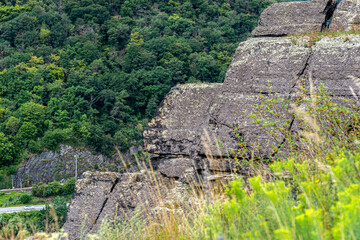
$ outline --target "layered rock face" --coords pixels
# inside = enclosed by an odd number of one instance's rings
[[[213,157],[223,157],[228,149],[238,149],[239,138],[235,138],[235,131],[249,147],[256,148],[259,155],[266,157],[276,148],[281,148],[284,139],[280,137],[272,139],[256,124],[250,114],[256,106],[268,99],[272,98],[271,94],[290,100],[296,98],[301,85],[309,86],[309,75],[311,71],[313,84],[318,88],[322,83],[336,99],[353,97],[348,87],[358,89],[352,81],[350,76],[360,77],[360,57],[360,39],[359,35],[316,37],[304,34],[280,37],[261,37],[251,38],[240,44],[228,69],[224,83],[216,85],[189,85],[173,88],[144,133],[146,149],[151,153],[159,155],[159,159],[171,159],[179,155],[192,159],[201,158],[206,158],[206,151],[210,150]],[[264,11],[260,19],[258,28],[252,33],[257,36],[266,35],[278,36],[308,32],[319,32],[331,17],[336,5],[336,1],[312,1],[274,4]],[[279,118],[273,120],[293,119],[289,124],[289,131],[296,130],[295,120],[286,110],[282,110]],[[217,143],[220,143],[221,151],[219,149]]]
[[[68,232],[70,239],[83,239],[88,233],[96,233],[100,226],[103,218],[112,219],[116,218],[119,222],[130,218],[137,212],[139,217],[148,216],[156,216],[158,208],[164,208],[171,211],[173,204],[183,204],[187,199],[187,187],[180,182],[177,182],[170,178],[165,177],[159,174],[144,170],[138,173],[127,173],[123,174],[117,173],[93,173],[89,172],[84,174],[84,178],[77,182],[73,198],[69,207],[66,223],[63,228]]]
[[[79,177],[83,172],[95,169],[111,171],[117,171],[117,165],[116,161],[100,154],[94,154],[86,149],[82,149],[64,145],[61,145],[59,151],[47,151],[32,157],[26,162],[24,166],[18,169],[14,181],[14,187],[26,186],[30,186],[37,183],[42,182],[46,183],[54,181],[59,181],[63,179],[67,179],[75,176],[75,155],[77,155],[78,162],[77,167]]]
[[[332,20],[330,28],[331,31],[360,31],[360,1],[358,0],[342,0],[339,4],[335,13]]]
[[[345,35],[314,38],[314,33],[322,30],[332,14],[336,3],[332,1],[317,0],[312,2],[303,2],[275,4],[265,11],[261,17],[259,27],[252,33],[257,36],[240,44],[228,70],[223,84],[190,84],[174,87],[165,98],[144,134],[144,143],[146,150],[152,154],[153,165],[157,171],[157,178],[161,183],[160,190],[161,200],[173,196],[184,196],[183,184],[191,182],[205,188],[212,182],[221,179],[231,179],[231,171],[234,167],[229,149],[238,149],[239,136],[247,146],[257,150],[257,154],[267,157],[274,148],[286,148],[281,137],[270,139],[250,115],[256,105],[262,104],[266,100],[272,98],[272,94],[291,100],[297,98],[300,86],[309,86],[309,77],[311,73],[313,84],[317,87],[323,84],[331,93],[335,99],[351,98],[350,85],[357,93],[359,89],[352,81],[351,76],[360,77],[360,35]],[[162,203],[153,200],[154,190],[159,189],[146,172],[126,174],[104,173],[86,173],[84,179],[78,182],[74,196],[70,206],[65,227],[66,231],[70,233],[71,239],[79,239],[83,223],[87,232],[96,232],[101,221],[107,214],[109,218],[116,216],[122,219],[127,215],[132,216],[136,208],[141,207],[141,202],[148,202],[147,208],[150,212]],[[286,109],[280,109],[278,120],[290,119],[288,131],[296,131],[296,121]],[[312,35],[282,36],[312,31]],[[240,167],[236,169],[246,177],[249,173]]]
[[[258,25],[252,33],[255,36],[281,36],[293,34],[309,33],[314,32],[319,32],[325,29],[327,22],[331,17],[338,1],[335,0],[317,0],[313,1],[301,2],[281,3],[273,4],[262,12]]]

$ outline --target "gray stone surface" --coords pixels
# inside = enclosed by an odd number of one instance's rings
[[[357,92],[358,87],[355,85],[350,76],[360,77],[360,35],[342,35],[344,36],[332,37],[324,37],[313,46],[308,68],[312,70],[313,79],[315,86],[319,87],[322,83],[334,95],[340,97],[353,97],[348,87],[351,86]],[[307,77],[305,73],[304,77]]]
[[[321,32],[326,26],[327,21],[329,20],[336,6],[337,2],[336,0],[314,0],[312,1],[290,2],[276,3],[264,10],[260,17],[258,25],[252,33],[255,36],[280,36],[294,34],[299,34],[313,32]]]
[[[73,197],[69,206],[66,221],[63,227],[68,234],[70,240],[86,239],[86,235],[96,233],[99,229],[101,224],[104,219],[121,221],[125,221],[137,214],[138,218],[146,217],[147,218],[156,217],[158,213],[163,214],[163,211],[175,211],[179,213],[186,211],[186,206],[196,203],[196,197],[190,194],[189,185],[168,177],[164,176],[158,172],[154,172],[149,170],[142,170],[142,172],[132,173],[92,172],[85,172],[83,178],[77,181]],[[235,178],[231,173],[219,173],[208,177],[208,186],[219,186]],[[201,197],[201,204],[205,200]]]
[[[97,168],[97,169],[105,171],[117,171],[117,164],[115,160],[100,154],[94,154],[88,150],[83,148],[77,148],[65,145],[61,145],[59,151],[47,151],[31,157],[26,161],[24,166],[20,167],[17,172],[14,181],[15,187],[20,187],[20,182],[22,182],[22,186],[30,186],[39,182],[43,182],[46,183],[54,181],[59,181],[63,179],[67,179],[75,176],[75,160],[74,156],[78,154],[78,176],[80,176],[83,172]]]
[[[256,155],[266,157],[273,153],[273,149],[279,147],[283,141],[283,136],[271,140],[260,126],[249,115],[254,110],[253,106],[260,104],[271,97],[271,93],[286,99],[294,99],[298,93],[301,79],[306,79],[305,86],[309,86],[308,76],[311,69],[314,86],[325,85],[333,95],[335,99],[344,98],[353,98],[348,86],[351,86],[357,92],[358,88],[354,84],[349,76],[360,77],[360,37],[356,35],[346,35],[348,36],[324,37],[314,43],[310,37],[252,38],[239,45],[232,62],[227,72],[225,82],[221,85],[207,87],[207,85],[202,86],[201,91],[194,91],[198,85],[188,85],[174,88],[165,99],[157,114],[150,123],[145,135],[145,146],[148,151],[164,156],[180,154],[192,157],[211,155],[218,157],[223,157],[229,148],[238,149],[238,139],[235,138],[234,129],[238,130],[248,146],[257,150]],[[293,118],[291,113],[284,109],[279,109],[279,117],[273,120],[281,120]],[[215,148],[218,141],[222,144],[220,150]],[[296,130],[295,125],[291,125],[288,130]],[[176,141],[171,141],[172,137],[176,135]],[[191,149],[191,151],[182,151],[182,149]],[[268,84],[272,85],[271,91]]]
[[[211,101],[220,89],[221,84],[188,84],[173,88],[162,103],[155,117],[149,122],[149,127],[143,134],[145,139],[152,139],[146,142],[146,150],[155,154],[173,154],[190,156],[196,154],[202,146],[201,141],[201,137],[207,129],[210,120],[209,109]]]
[[[165,159],[161,161],[156,170],[168,177],[175,178],[181,178],[187,172],[192,172],[196,168],[194,163],[192,159],[186,158],[174,158],[170,159]]]
[[[360,31],[360,0],[342,0],[337,7],[337,8],[333,16],[329,29],[331,31]]]
[[[77,182],[73,198],[70,204],[65,225],[63,227],[69,235],[69,239],[83,239],[88,233],[96,233],[100,226],[103,218],[123,220],[128,217],[130,218],[137,212],[141,214],[151,214],[151,209],[161,205],[169,196],[173,189],[182,184],[157,174],[155,175],[151,172],[143,171],[140,173],[126,173],[128,174],[91,172],[84,173],[84,178]]]

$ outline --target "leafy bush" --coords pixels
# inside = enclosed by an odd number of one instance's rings
[[[63,189],[61,184],[59,183],[61,182],[54,181],[56,182],[52,182],[48,183],[47,189],[51,194],[47,195],[49,196],[53,195],[56,196],[61,195],[63,193]]]
[[[32,194],[34,196],[41,197],[45,197],[45,193],[47,186],[47,184],[41,182],[37,184],[32,186],[32,190],[31,188]]]
[[[61,197],[57,196],[59,197],[55,197],[53,201],[53,206],[57,215],[58,221],[58,222],[60,225],[61,226],[65,223],[67,211],[67,203],[65,198]]]
[[[42,197],[58,196],[72,194],[74,190],[75,186],[75,178],[70,178],[72,179],[68,179],[62,186],[59,181],[58,183],[57,181],[48,183],[49,184],[41,183],[41,182],[37,184],[32,186],[32,192],[33,196]]]
[[[31,202],[32,198],[33,197],[29,194],[22,194],[19,199],[19,202],[22,204],[26,204],[30,202]]]
[[[76,183],[75,178],[73,178],[66,180],[66,181],[63,186],[63,194],[72,194],[74,191],[75,185]]]
[[[273,173],[277,176],[276,180],[269,182],[259,176],[249,179],[249,186],[242,179],[232,182],[228,192],[230,199],[222,203],[218,202],[210,208],[210,214],[206,216],[207,235],[209,239],[213,239],[217,236],[223,236],[227,239],[360,239],[360,233],[360,211],[358,207],[360,200],[360,178],[357,170],[360,166],[360,154],[340,151],[335,151],[334,155],[330,154],[324,159],[309,160],[298,163],[292,159],[286,161],[273,163],[270,167]]]

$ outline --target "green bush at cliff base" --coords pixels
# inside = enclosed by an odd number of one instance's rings
[[[55,196],[68,195],[73,193],[75,186],[75,178],[70,178],[72,179],[68,179],[62,186],[59,181],[58,183],[57,181],[51,182],[47,184],[41,182],[33,186],[31,192],[32,190],[32,195],[38,197],[46,197]]]
[[[232,182],[227,191],[229,198],[226,202],[218,202],[209,208],[209,213],[203,216],[205,220],[204,235],[207,239],[215,239],[221,235],[225,239],[348,239],[360,239],[360,177],[359,173],[360,161],[360,153],[340,152],[336,150],[334,154],[330,154],[323,159],[314,159],[298,163],[292,159],[285,161],[273,163],[270,167],[276,177],[270,181],[258,176],[250,179],[247,185],[242,179]]]
[[[33,197],[29,194],[22,194],[19,199],[19,202],[22,204],[26,204],[30,202],[31,202],[32,198]]]

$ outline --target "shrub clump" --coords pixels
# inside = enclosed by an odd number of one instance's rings
[[[22,204],[26,204],[31,202],[32,198],[33,197],[29,194],[22,194],[19,199],[19,202]]]
[[[46,184],[41,182],[37,184],[32,187],[32,192],[33,196],[39,197],[43,197],[58,196],[72,194],[74,190],[75,186],[75,180],[73,177],[72,179],[68,179],[62,186],[59,182],[55,181],[48,184]]]

